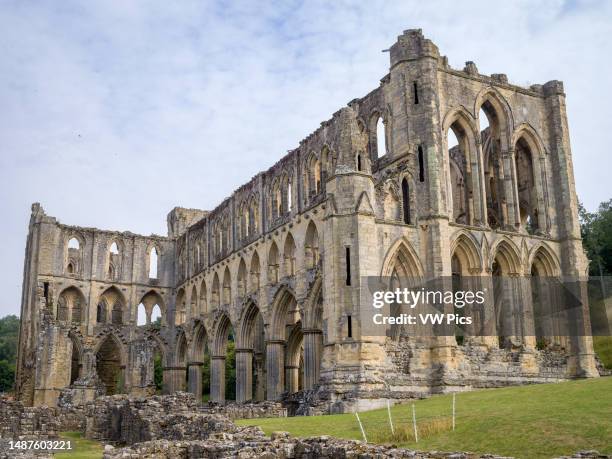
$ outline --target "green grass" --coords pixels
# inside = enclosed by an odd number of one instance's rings
[[[62,458],[79,459],[101,459],[103,452],[103,445],[97,441],[85,439],[81,432],[62,432],[59,437],[63,440],[70,440],[72,443],[72,450],[54,454],[54,457],[58,459]]]
[[[612,336],[593,336],[593,342],[595,351],[599,357],[603,364],[606,369],[612,369]]]
[[[497,389],[488,389],[456,394],[456,431],[450,431],[451,395],[436,396],[415,402],[418,425],[423,434],[416,445],[411,437],[411,426],[412,404],[398,405],[392,408],[392,415],[397,430],[407,432],[408,440],[392,442],[408,448],[421,450],[466,451],[507,455],[523,458],[549,458],[572,453],[580,450],[595,449],[608,454],[612,453],[612,377]],[[351,439],[362,439],[358,424],[353,414],[267,419],[253,419],[237,421],[242,425],[260,425],[267,434],[275,431],[287,431],[296,436],[303,437],[325,435]],[[369,439],[390,438],[387,410],[383,409],[359,413]]]

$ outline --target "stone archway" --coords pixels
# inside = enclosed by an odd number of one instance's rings
[[[102,341],[96,351],[96,371],[105,388],[106,395],[112,395],[123,392],[125,388],[124,369],[121,346],[117,339],[112,335],[108,335]]]

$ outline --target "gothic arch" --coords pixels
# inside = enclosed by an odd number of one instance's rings
[[[508,103],[501,93],[495,88],[490,86],[482,89],[475,99],[474,108],[474,115],[477,119],[481,107],[489,119],[490,126],[492,113],[488,113],[493,109],[494,115],[498,117],[498,121],[501,133],[499,133],[503,149],[507,149],[511,134],[513,130],[514,123],[512,111]]]
[[[183,324],[186,320],[186,293],[184,288],[180,288],[177,293],[175,303],[175,325],[179,325]]]
[[[87,303],[84,295],[80,289],[74,285],[70,285],[62,290],[58,298],[56,315],[56,319],[67,321],[77,324],[83,323],[86,317]]]
[[[381,274],[382,277],[391,277],[398,268],[402,271],[397,274],[402,274],[406,277],[415,277],[422,278],[424,275],[424,271],[418,255],[408,240],[402,237],[395,242],[390,248],[385,256]]]
[[[482,256],[479,249],[479,244],[474,240],[474,236],[466,231],[462,230],[457,233],[451,245],[451,257],[456,255],[461,262],[461,266],[463,270],[467,270],[468,271],[461,274],[463,275],[469,275],[471,270],[476,270],[481,271],[483,267]]]
[[[493,269],[493,264],[497,261],[500,265],[501,271],[503,275],[514,274],[520,274],[522,271],[520,257],[520,251],[516,245],[507,237],[503,237],[495,242],[491,248],[491,253],[489,263],[489,268]]]
[[[109,322],[116,325],[121,325],[125,322],[127,302],[124,295],[121,292],[116,286],[110,286],[100,295],[96,304],[100,304],[102,301],[106,306],[106,316],[104,322]]]
[[[528,259],[528,264],[524,267],[526,272],[531,272],[532,267],[536,266],[540,275],[543,276],[556,277],[560,275],[560,264],[556,255],[549,249],[547,245],[541,242],[531,249]]]
[[[201,321],[197,321],[193,331],[193,339],[190,348],[189,353],[189,357],[190,361],[195,361],[200,362],[204,361],[205,355],[206,350],[209,344],[209,336],[205,326]]]
[[[211,352],[213,356],[226,356],[227,339],[230,328],[233,328],[229,315],[223,311],[219,311],[216,315],[211,328]]]
[[[236,330],[236,348],[253,349],[255,345],[255,338],[254,333],[258,316],[263,317],[258,307],[254,301],[249,301],[243,309],[242,313],[238,321],[238,326]]]
[[[515,145],[521,137],[525,138],[532,151],[539,156],[548,154],[543,141],[535,129],[528,123],[522,123],[518,126],[517,126],[512,135],[511,145]]]
[[[297,305],[294,292],[287,286],[283,285],[277,292],[271,306],[271,321],[269,333],[271,339],[285,340],[285,329],[287,321],[287,313],[290,312],[290,307],[296,307]]]
[[[322,330],[323,322],[323,315],[322,306],[319,301],[322,293],[322,279],[320,275],[317,275],[313,284],[309,291],[304,304],[302,321],[303,319],[303,325],[305,329],[313,329]]]
[[[307,268],[310,269],[317,267],[320,263],[320,248],[319,233],[316,225],[314,221],[310,220],[306,230],[304,247],[305,253],[305,263]]]

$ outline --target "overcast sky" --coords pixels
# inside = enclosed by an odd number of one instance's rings
[[[584,1],[441,2],[429,1],[282,2],[144,1],[52,1],[0,0],[0,235],[0,314],[19,313],[24,252],[31,202],[41,202],[48,214],[65,223],[150,234],[166,234],[166,213],[175,206],[210,209],[260,170],[266,169],[351,99],[366,95],[388,71],[388,53],[382,53],[404,29],[419,28],[437,44],[453,66],[462,69],[465,61],[474,60],[482,74],[506,73],[512,83],[527,85],[560,78],[565,84],[578,194],[589,210],[612,197],[611,110],[612,2]]]

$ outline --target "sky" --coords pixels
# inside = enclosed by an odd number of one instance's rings
[[[24,254],[31,203],[38,202],[63,223],[148,234],[166,234],[166,214],[175,206],[211,209],[261,170],[267,169],[350,100],[368,94],[388,71],[388,48],[405,29],[421,28],[456,68],[462,69],[466,60],[474,61],[482,74],[505,73],[513,84],[526,85],[557,79],[564,81],[578,195],[590,211],[612,197],[611,110],[612,2],[602,1],[375,1],[288,1],[284,2],[222,1],[66,0],[58,1],[0,0],[0,236],[0,315],[19,313]]]

